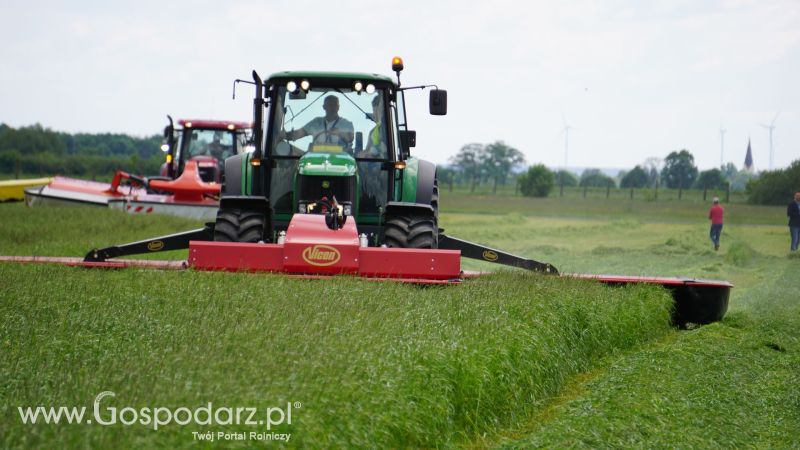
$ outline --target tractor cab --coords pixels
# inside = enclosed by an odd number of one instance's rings
[[[166,152],[166,162],[162,164],[160,176],[172,179],[176,178],[182,174],[187,161],[196,161],[201,179],[206,182],[221,182],[225,159],[238,154],[245,152],[246,146],[251,137],[252,124],[241,122],[179,119],[177,128],[172,122],[172,118],[168,116],[170,123],[165,129],[165,141],[161,148]]]
[[[225,162],[225,178],[215,234],[217,240],[247,242],[254,241],[277,242],[297,214],[324,214],[328,223],[340,226],[347,220],[355,221],[360,237],[371,246],[437,248],[438,190],[435,164],[411,156],[411,148],[415,146],[415,132],[408,130],[404,97],[407,90],[428,88],[432,86],[401,87],[399,77],[403,62],[396,57],[392,67],[397,73],[397,79],[378,74],[325,72],[278,72],[263,80],[254,71],[252,84],[257,88],[254,103],[254,152],[230,158]],[[430,91],[430,112],[435,115],[446,115],[446,91],[437,88]]]
[[[272,101],[268,121],[265,150],[266,157],[274,161],[270,176],[270,196],[275,219],[287,220],[295,213],[313,213],[329,207],[325,204],[335,200],[344,215],[355,215],[361,225],[378,225],[387,202],[395,198],[393,178],[400,175],[392,163],[401,159],[397,143],[397,92],[395,84],[388,77],[360,74],[326,74],[300,72],[275,74],[267,80],[266,85]]]

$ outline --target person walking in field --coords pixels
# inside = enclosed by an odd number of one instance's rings
[[[723,220],[724,210],[719,201],[719,197],[713,197],[713,204],[709,211],[709,215],[708,216],[711,221],[710,238],[713,242],[715,251],[718,251],[720,246],[720,238],[723,226]]]
[[[790,202],[787,208],[787,215],[789,218],[789,226],[791,238],[791,245],[790,249],[792,252],[796,252],[800,243],[800,190],[794,193],[794,201]]]

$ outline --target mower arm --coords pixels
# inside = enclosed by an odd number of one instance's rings
[[[440,233],[438,237],[438,249],[461,250],[461,256],[493,263],[505,265],[543,273],[554,274],[558,275],[558,270],[550,264],[520,257],[498,250],[456,238]]]
[[[113,246],[101,249],[92,249],[84,258],[84,262],[102,262],[108,259],[123,256],[173,250],[188,249],[190,241],[213,241],[213,237],[214,223],[208,223],[202,228],[144,240],[117,246]]]

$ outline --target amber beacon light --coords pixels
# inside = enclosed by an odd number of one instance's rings
[[[392,60],[392,70],[396,72],[398,72],[402,71],[404,67],[403,65],[403,61],[401,57],[395,56]]]

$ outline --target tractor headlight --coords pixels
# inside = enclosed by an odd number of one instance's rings
[[[163,152],[167,152],[169,149],[169,145],[167,144],[162,144],[161,147],[160,147]]]
[[[351,205],[347,204],[343,205],[343,214],[347,216],[351,216],[352,210]]]
[[[307,80],[302,80],[300,84],[301,89],[304,91],[308,91],[310,87],[310,82]]]
[[[286,86],[287,91],[290,92],[295,92],[297,89],[297,84],[293,81],[289,81]]]
[[[363,88],[363,83],[360,81],[356,81],[354,84],[354,89],[356,92],[360,92]]]
[[[298,209],[299,213],[304,214],[307,212],[306,204],[302,203],[301,202],[298,206]]]
[[[375,86],[372,84],[368,84],[366,87],[366,93],[371,94],[375,92]]]

